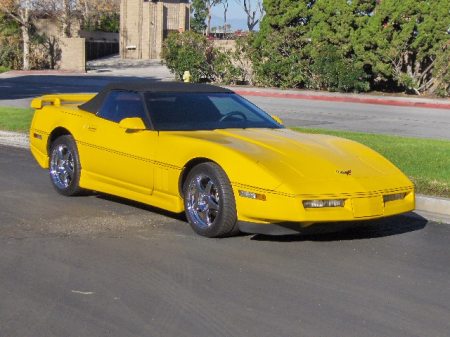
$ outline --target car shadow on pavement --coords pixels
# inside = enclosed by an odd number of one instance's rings
[[[378,238],[402,234],[421,230],[426,227],[428,220],[417,214],[412,212],[406,214],[382,219],[349,223],[340,223],[341,227],[347,227],[351,224],[351,228],[344,229],[337,232],[330,233],[328,228],[331,226],[337,227],[337,223],[328,223],[320,225],[318,230],[308,234],[286,235],[278,235],[250,234],[242,233],[241,236],[249,236],[251,240],[258,241],[289,242],[314,241],[321,242],[356,240]],[[164,216],[179,221],[188,222],[184,213],[175,213],[148,205],[134,201],[110,195],[94,192],[90,193],[97,198],[125,205]]]
[[[99,193],[100,192],[91,192],[96,198],[113,202],[125,205],[161,215],[166,216],[173,219],[185,222],[188,222],[184,213],[175,213],[159,208],[145,204],[135,201],[111,195]]]
[[[409,213],[405,215],[400,215],[383,219],[368,221],[363,221],[355,223],[356,226],[338,232],[330,233],[323,233],[305,234],[291,235],[273,236],[258,234],[254,235],[250,240],[261,241],[290,242],[301,241],[316,241],[320,242],[356,240],[378,238],[408,233],[424,229],[429,221],[416,213]],[[333,226],[334,224],[330,223],[328,224],[324,224],[324,226]]]

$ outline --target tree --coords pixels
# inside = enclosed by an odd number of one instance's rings
[[[5,67],[11,69],[20,69],[22,65],[22,57],[21,40],[20,35],[21,33],[19,24],[14,20],[10,17],[5,14],[0,12],[0,67]]]
[[[203,0],[192,0],[191,7],[191,12],[190,29],[198,33],[204,33],[206,29],[206,25],[205,22],[208,15],[208,12],[206,6],[206,2]]]
[[[253,45],[252,59],[255,82],[264,85],[279,87],[304,87],[308,76],[308,65],[309,61],[308,52],[309,43],[308,28],[305,23],[309,15],[308,1],[286,0],[265,0],[264,3],[266,14],[263,18],[260,25],[260,32],[254,36]]]
[[[62,26],[62,30],[63,36],[68,37],[70,36],[70,30],[71,14],[75,5],[75,0],[63,0],[62,2],[57,0],[0,0],[0,11],[12,19],[19,24],[21,30],[23,57],[23,70],[30,70],[30,50],[31,40],[33,33],[33,19],[39,17],[51,17],[57,20]]]
[[[368,75],[364,68],[364,62],[358,59],[355,52],[355,42],[354,37],[359,35],[360,31],[367,23],[376,6],[376,0],[337,0],[332,2],[325,0],[317,0],[309,6],[309,12],[308,19],[305,23],[311,42],[309,48],[309,52],[311,75],[308,86],[317,89],[324,89],[342,91],[365,91],[369,90]]]
[[[34,1],[30,0],[0,0],[0,10],[14,20],[20,25],[22,37],[23,51],[23,70],[30,70],[29,56],[30,58],[30,41],[31,29],[32,25],[30,20],[32,13],[33,9],[35,9],[35,5]]]
[[[205,3],[207,11],[207,19],[206,36],[209,36],[210,34],[211,25],[212,9],[215,6],[221,3],[223,1],[221,0],[205,0]]]
[[[371,12],[376,4],[375,0],[337,0],[332,2],[328,0],[266,0],[264,4],[267,15],[264,16],[260,26],[260,31],[255,40],[254,67],[256,79],[259,83],[287,87],[303,87],[347,91],[368,89],[367,77],[362,62],[358,63],[353,46],[352,38],[369,18]]]
[[[212,8],[220,3],[224,0],[192,0],[191,7],[191,13],[193,13],[193,17],[191,19],[191,29],[199,33],[204,33],[209,37],[211,30],[211,26]]]
[[[87,30],[101,30],[113,32],[119,32],[120,20],[119,14],[120,10],[120,0],[72,0],[76,2],[76,8],[81,14],[82,12],[80,26]]]
[[[72,22],[75,17],[75,11],[77,4],[77,0],[38,0],[40,1],[35,0],[35,10],[38,15],[44,15],[51,18],[57,22],[60,28],[63,37],[71,37],[71,26]]]
[[[447,53],[448,48],[445,47],[449,40],[447,30],[450,25],[450,2],[446,0],[406,0],[402,1],[390,0],[383,0],[377,7],[367,26],[361,32],[357,46],[357,50],[360,59],[365,61],[371,68],[379,83],[393,82],[409,91],[420,94],[427,90],[436,91],[436,77],[432,75],[440,72],[435,69],[438,62],[442,67],[442,60],[446,58],[442,54]],[[444,69],[439,73],[446,73]],[[448,68],[448,62],[444,68]]]
[[[247,26],[250,32],[252,32],[257,24],[258,24],[264,15],[264,10],[262,2],[262,0],[256,0],[256,3],[252,4],[252,0],[235,0],[242,8],[245,13],[247,17]],[[254,8],[255,5],[256,9],[252,9]]]
[[[227,27],[227,13],[229,5],[228,0],[222,0],[221,3],[223,7],[224,11],[224,26],[223,24],[224,30],[224,36],[226,39]]]

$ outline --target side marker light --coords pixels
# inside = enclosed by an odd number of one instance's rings
[[[253,199],[257,200],[266,201],[266,196],[263,194],[256,193],[242,190],[239,190],[239,196],[241,197]]]

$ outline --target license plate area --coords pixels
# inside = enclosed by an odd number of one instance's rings
[[[383,200],[382,196],[375,196],[377,197],[355,198],[352,199],[352,206],[353,214],[355,218],[360,218],[378,216],[383,215],[384,211],[384,207]]]

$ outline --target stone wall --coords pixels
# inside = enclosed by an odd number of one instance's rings
[[[224,50],[235,51],[236,47],[236,41],[234,40],[226,40],[214,39],[213,42],[214,47],[223,49]]]
[[[188,1],[182,0],[147,1],[139,0],[121,0],[121,28],[120,49],[122,58],[139,59],[160,59],[163,41],[166,36],[172,31],[184,31],[189,29],[189,6]]]
[[[84,38],[60,38],[60,45],[62,57],[61,58],[60,69],[63,70],[81,72],[86,72],[86,53],[85,49],[86,41]]]

